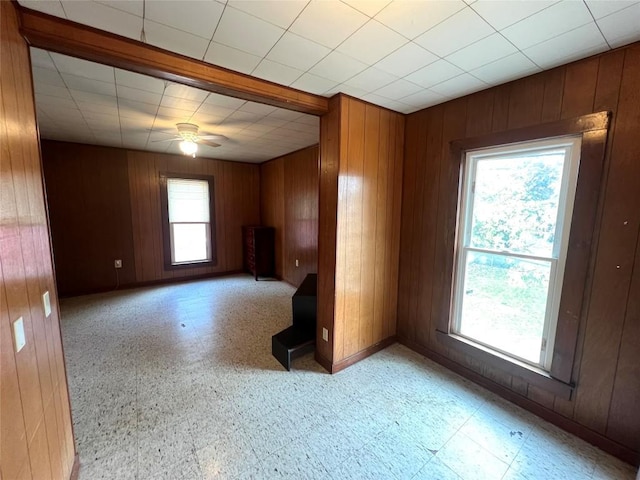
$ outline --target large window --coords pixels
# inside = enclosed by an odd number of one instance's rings
[[[452,332],[501,353],[548,371],[551,364],[564,272],[579,161],[581,136],[475,150],[466,152],[456,265]]]
[[[182,178],[186,176],[161,175],[161,181],[163,212],[163,226],[165,246],[165,267],[172,268],[197,264],[209,264],[214,262],[215,254],[212,216],[213,210],[213,180],[209,177],[196,177]]]

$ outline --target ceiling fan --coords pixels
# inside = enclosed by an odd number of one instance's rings
[[[212,147],[219,147],[222,145],[212,140],[222,141],[227,139],[227,136],[215,134],[198,135],[199,126],[191,123],[177,123],[176,127],[179,133],[171,138],[163,140],[159,140],[156,142],[161,142],[181,140],[179,144],[180,150],[186,155],[190,155],[195,158],[198,148],[198,143]]]

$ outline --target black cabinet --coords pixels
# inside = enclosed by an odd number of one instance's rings
[[[244,269],[254,275],[256,280],[261,276],[266,276],[270,277],[274,276],[275,270],[274,254],[275,240],[275,231],[273,227],[261,226],[243,226],[243,249]]]

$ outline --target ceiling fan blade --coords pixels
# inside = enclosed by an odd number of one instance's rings
[[[159,140],[155,140],[151,142],[153,143],[166,142],[177,141],[181,140],[181,137],[173,137],[173,138]]]
[[[202,140],[226,140],[227,138],[226,136],[218,134],[209,134],[205,135],[198,135],[198,138]]]
[[[204,140],[201,138],[200,137],[197,143],[207,145],[213,147],[220,147],[221,145],[217,143],[208,140]]]

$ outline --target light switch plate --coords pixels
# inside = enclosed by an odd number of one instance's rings
[[[23,317],[19,317],[16,321],[13,322],[14,336],[16,354],[18,352],[25,346],[26,342],[24,330]]]
[[[323,339],[324,341],[328,341],[328,329],[323,327],[322,332]]]
[[[51,308],[49,291],[46,291],[42,296],[45,318],[48,318],[51,314]]]

